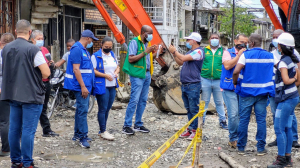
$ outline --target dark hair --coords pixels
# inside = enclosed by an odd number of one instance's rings
[[[75,43],[75,40],[73,39],[69,39],[68,38],[67,43]]]
[[[297,57],[294,53],[294,47],[287,46],[280,44],[279,44],[282,50],[282,53],[285,55],[290,57],[294,63],[299,63],[299,59]]]
[[[213,35],[217,35],[219,39],[220,37],[220,35],[216,33],[212,33],[209,38],[210,39]]]
[[[113,40],[109,37],[108,36],[104,37],[102,41],[102,45],[106,42],[110,42],[110,40],[113,44]]]
[[[23,20],[19,20],[16,25],[16,30],[17,34],[25,34],[29,33],[29,32],[31,29],[31,25],[29,21],[22,19]]]
[[[236,40],[239,40],[240,36],[247,38],[249,38],[244,34],[239,34],[236,36]]]
[[[197,42],[198,45],[201,45],[201,42]]]
[[[15,40],[14,36],[12,35],[14,34],[8,33],[4,33],[3,35],[2,33],[1,39],[2,40],[0,40],[2,44],[7,44]]]
[[[255,44],[254,47],[260,47],[262,42],[262,36],[258,34],[252,33],[254,34],[251,34],[250,38],[249,36],[249,41]]]

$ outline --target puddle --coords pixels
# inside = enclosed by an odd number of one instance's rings
[[[46,160],[54,160],[58,159],[62,160],[62,159],[71,161],[80,162],[106,162],[110,160],[110,159],[114,157],[114,153],[111,153],[106,152],[102,153],[97,153],[91,154],[83,153],[78,155],[66,154],[58,154],[60,155],[55,154],[45,155],[43,158]]]

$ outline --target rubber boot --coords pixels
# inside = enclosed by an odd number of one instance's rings
[[[290,156],[285,156],[286,158],[286,164],[287,162],[286,167],[293,167],[293,163],[291,158],[291,154]]]

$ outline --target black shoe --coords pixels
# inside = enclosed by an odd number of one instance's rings
[[[135,132],[129,127],[127,127],[123,126],[122,134],[123,133],[129,135],[133,135]]]
[[[42,135],[44,137],[53,137],[58,136],[60,135],[54,132],[55,131],[51,131],[47,133]]]
[[[149,133],[151,131],[149,130],[143,126],[134,126],[134,129],[132,130],[139,132],[145,133]]]
[[[23,168],[39,168],[35,166],[34,167],[34,163],[30,163],[32,164],[28,167],[24,167],[23,165]]]
[[[257,156],[262,156],[267,154],[268,152],[268,150],[264,149],[263,151],[259,151],[257,152]]]
[[[296,141],[293,141],[292,147],[296,148],[300,148],[300,144]]]
[[[221,122],[220,123],[220,128],[227,130],[228,130],[228,126],[226,122],[226,120]]]
[[[21,163],[12,163],[11,168],[22,168],[23,166],[23,164]]]
[[[268,165],[267,168],[284,168],[287,162],[286,161],[286,157],[284,156],[277,156],[277,158],[275,162],[271,165]]]
[[[293,167],[293,163],[291,158],[291,154],[290,156],[285,156],[286,158],[286,167]]]
[[[268,144],[269,147],[272,147],[277,146],[277,140],[274,141]]]

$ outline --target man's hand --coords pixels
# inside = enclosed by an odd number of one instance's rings
[[[154,46],[151,46],[147,48],[146,49],[145,51],[148,55],[151,51],[152,52],[156,49],[156,45],[152,45]]]
[[[89,93],[89,92],[85,86],[84,86],[82,87],[81,88],[82,96],[85,100],[86,99]]]
[[[246,52],[246,48],[242,48],[238,53],[238,56],[241,56],[242,55],[245,50]]]
[[[109,74],[108,75],[107,73],[105,78],[110,81],[113,81],[113,77]]]
[[[117,77],[118,79],[118,73],[115,72],[114,74],[116,79]]]
[[[52,60],[50,60],[49,63],[50,64],[54,63],[54,61]]]
[[[172,45],[170,45],[169,47],[169,51],[171,52],[172,55],[177,49]]]

